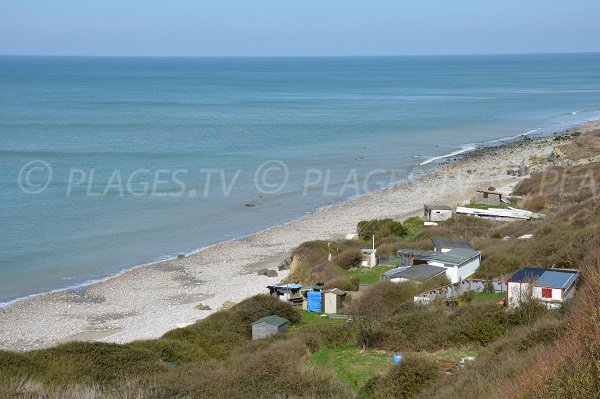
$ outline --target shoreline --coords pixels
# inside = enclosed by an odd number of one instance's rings
[[[413,171],[400,181],[391,182],[386,186],[373,191],[348,197],[338,202],[318,207],[311,211],[291,219],[286,222],[264,228],[254,232],[215,242],[204,246],[191,249],[181,253],[188,257],[216,246],[239,240],[245,240],[254,235],[260,234],[274,228],[297,222],[307,217],[336,206],[380,192],[401,184],[405,184],[410,181],[434,172],[450,160],[454,162],[459,161],[464,157],[494,148],[512,145],[522,139],[530,139],[531,135],[535,140],[559,135],[571,130],[581,128],[600,121],[600,117],[574,123],[567,123],[563,130],[553,131],[549,126],[537,128],[516,135],[506,136],[483,142],[477,142],[460,145],[460,149],[451,152],[429,157],[413,166]],[[139,268],[152,267],[168,262],[177,260],[177,255],[171,254],[157,257],[153,260],[143,263],[126,267],[103,277],[94,278],[61,288],[56,288],[0,302],[0,313],[21,302],[31,300],[41,296],[56,294],[68,291],[84,290],[94,285],[99,284]],[[421,167],[432,168],[424,172],[422,171],[417,172],[416,176],[412,176],[415,170]]]
[[[165,260],[136,266],[77,289],[68,288],[15,300],[14,304],[0,309],[0,348],[21,351],[41,348],[72,340],[95,340],[122,343],[138,339],[155,338],[183,323],[193,322],[207,316],[227,301],[238,301],[265,291],[265,286],[286,277],[287,272],[280,272],[277,277],[258,276],[255,271],[261,268],[276,268],[294,247],[307,240],[337,238],[354,231],[359,220],[385,217],[402,218],[420,211],[424,202],[444,202],[455,205],[469,199],[474,188],[490,185],[511,189],[521,179],[508,176],[506,170],[515,168],[524,159],[527,163],[531,156],[547,155],[558,143],[554,142],[555,134],[531,138],[521,134],[514,140],[498,142],[495,146],[482,147],[460,154],[436,158],[441,161],[433,170],[403,182],[323,208],[286,223],[265,229],[240,239],[232,239],[198,250],[182,259]],[[599,125],[597,120],[568,128],[559,134],[586,130]],[[198,310],[193,307],[200,303],[210,306],[213,310]],[[432,163],[415,166],[416,171],[421,167]]]

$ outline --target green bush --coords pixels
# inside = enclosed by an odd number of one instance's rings
[[[484,345],[489,343],[504,335],[507,330],[508,318],[508,314],[504,308],[494,304],[483,304],[477,305],[466,306],[460,309],[454,314],[450,318],[452,326],[452,332],[455,342],[464,344],[475,343]]]
[[[348,248],[343,251],[335,257],[335,263],[345,269],[349,269],[360,265],[362,258],[362,252],[357,248]]]
[[[402,237],[408,234],[408,229],[404,227],[402,223],[389,218],[385,219],[378,219],[358,222],[357,231],[360,238],[366,241],[371,241],[373,236],[375,236],[375,240],[378,244],[383,239],[387,237]]]
[[[435,382],[440,377],[440,373],[436,364],[431,360],[424,358],[412,356],[406,356],[401,362],[390,369],[386,374],[373,377],[366,382],[361,391],[361,396],[375,398],[373,399],[414,398],[421,391]]]

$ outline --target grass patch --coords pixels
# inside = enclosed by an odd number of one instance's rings
[[[506,293],[476,292],[472,292],[472,303],[475,304],[491,302],[495,303],[506,298]]]
[[[381,275],[385,272],[392,269],[397,266],[378,265],[372,268],[368,268],[354,269],[348,272],[351,278],[355,277],[359,279],[361,284],[375,284],[380,281]]]
[[[333,371],[342,382],[354,391],[358,391],[368,379],[385,371],[393,364],[393,357],[392,353],[373,349],[363,350],[354,345],[349,345],[341,348],[326,348],[317,352],[312,355],[312,363],[316,366],[321,366]]]
[[[322,317],[323,313],[319,313],[309,312],[306,310],[301,310],[301,321],[295,325],[289,326],[289,332],[300,331],[303,327],[315,325],[332,324],[341,324],[345,323],[345,319],[332,319],[328,317],[323,316]]]

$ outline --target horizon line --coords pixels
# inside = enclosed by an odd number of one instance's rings
[[[600,51],[555,51],[551,52],[502,52],[480,53],[428,53],[420,54],[416,53],[408,54],[374,54],[370,55],[360,54],[318,55],[312,55],[308,54],[302,55],[210,55],[161,55],[157,54],[139,55],[81,54],[0,54],[0,57],[61,57],[65,58],[69,57],[76,58],[173,58],[344,58],[405,57],[439,57],[462,56],[487,56],[502,55],[506,56],[527,55],[557,55],[580,54],[599,54]]]

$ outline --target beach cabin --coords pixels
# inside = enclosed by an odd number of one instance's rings
[[[451,207],[444,205],[440,205],[434,204],[430,205],[425,203],[424,208],[424,217],[425,221],[431,222],[444,221],[453,218],[453,211]]]
[[[341,310],[346,296],[346,292],[340,289],[335,288],[329,290],[323,291],[323,309],[324,313],[331,314],[336,314]]]
[[[289,321],[287,319],[280,317],[276,315],[271,315],[260,319],[251,324],[252,334],[252,339],[254,340],[263,338],[271,336],[280,333],[287,333]]]
[[[301,306],[301,302],[303,298],[300,292],[302,285],[298,284],[277,284],[267,286],[270,295],[279,299],[285,302],[291,302],[296,305],[297,304]]]
[[[479,268],[481,261],[481,253],[468,248],[453,248],[445,252],[404,249],[397,252],[402,266],[413,266],[427,264],[444,268],[447,276],[451,283],[455,283],[465,279],[474,273]]]
[[[322,291],[324,287],[324,283],[318,283],[312,286],[307,286],[303,287],[300,291],[302,298],[303,296],[302,309],[305,310],[309,310],[308,301],[309,295],[312,295],[312,298],[315,298],[317,294],[321,296],[321,291]],[[319,312],[321,311],[321,307],[319,307]],[[316,294],[312,294],[312,293],[316,293]]]
[[[550,308],[558,308],[565,302],[573,298],[575,292],[577,280],[579,276],[579,271],[571,269],[549,269],[528,267],[524,267],[515,273],[507,282],[507,295],[506,302],[509,307],[517,307],[522,303],[533,299],[538,301]]]
[[[494,190],[477,190],[475,199],[475,203],[480,204],[490,205],[491,206],[500,205],[504,203],[503,198],[503,194]]]
[[[361,266],[371,268],[377,265],[376,249],[366,248],[362,248],[364,249],[361,249],[362,256],[361,261]]]
[[[446,269],[442,267],[434,266],[427,264],[418,265],[409,267],[403,267],[390,270],[383,273],[381,278],[384,280],[388,280],[395,283],[410,281],[420,283],[438,277],[446,275]]]
[[[465,240],[458,239],[446,237],[432,237],[431,240],[434,246],[434,252],[440,252],[444,253],[456,248],[473,249],[469,241]]]

